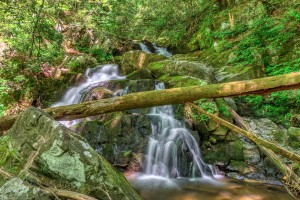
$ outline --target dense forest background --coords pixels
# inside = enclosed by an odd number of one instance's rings
[[[31,105],[44,108],[50,105],[73,80],[75,75],[84,72],[86,68],[95,66],[100,63],[114,62],[115,57],[134,48],[136,41],[146,40],[167,48],[175,53],[193,53],[209,64],[216,66],[230,66],[232,70],[240,71],[254,66],[266,76],[284,74],[300,70],[300,3],[296,0],[285,1],[279,0],[188,0],[184,1],[180,0],[91,0],[87,1],[71,0],[9,0],[0,2],[0,115],[15,113],[23,110]],[[252,109],[253,115],[260,117],[269,117],[282,124],[296,124],[300,118],[300,91],[291,92],[285,91],[263,96],[250,96],[239,98],[238,101],[245,103]]]

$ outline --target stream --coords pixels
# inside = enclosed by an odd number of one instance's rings
[[[185,122],[175,119],[173,108],[170,104],[165,106],[153,107],[147,115],[151,123],[152,134],[150,136],[148,143],[147,151],[144,156],[143,171],[125,175],[132,185],[141,195],[145,200],[194,200],[198,199],[209,200],[287,200],[292,199],[288,194],[281,186],[271,185],[263,183],[245,181],[226,178],[213,166],[206,164],[202,159],[199,143],[193,136],[191,132],[185,127]],[[104,82],[111,80],[119,80],[127,78],[119,74],[118,66],[113,64],[107,64],[86,71],[86,81],[68,90],[60,101],[52,105],[52,107],[80,103],[88,91],[96,87],[105,85]],[[165,49],[154,45],[155,52],[149,50],[144,44],[140,43],[141,50],[148,53],[155,53],[170,57],[172,54]],[[64,125],[69,126],[76,124],[79,120],[61,121]],[[159,90],[165,89],[164,83],[157,83],[154,89]],[[187,163],[184,167],[182,163]]]

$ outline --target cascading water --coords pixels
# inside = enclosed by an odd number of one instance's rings
[[[169,52],[166,48],[160,47],[154,44],[152,45],[154,50],[155,51],[151,51],[145,44],[141,42],[140,44],[139,42],[139,46],[140,48],[143,52],[151,54],[151,53],[155,53],[159,55],[162,55],[166,57],[171,57],[172,55],[173,54]]]
[[[59,102],[54,103],[51,107],[61,106],[66,105],[77,104],[83,101],[85,94],[95,87],[99,86],[102,83],[106,81],[124,79],[125,77],[120,75],[119,73],[118,66],[113,64],[105,64],[107,65],[102,65],[91,69],[91,68],[87,69],[85,76],[87,77],[86,81],[77,86],[69,88],[63,97]],[[77,121],[78,120],[74,120],[70,121],[59,121],[62,123],[67,126],[69,126],[74,125]]]
[[[190,176],[195,177],[203,177],[216,175],[215,169],[211,166],[206,164],[202,161],[199,147],[197,142],[186,127],[185,129],[184,123],[174,118],[173,108],[170,104],[165,106],[153,107],[148,115],[151,119],[152,133],[148,143],[145,166],[145,173],[149,175],[155,175],[167,178],[173,178],[183,176],[183,173],[179,167],[180,159],[179,153],[184,152],[186,149],[192,156],[192,161],[190,171],[191,171]],[[158,83],[156,86],[156,90],[161,90],[165,88],[163,83]]]

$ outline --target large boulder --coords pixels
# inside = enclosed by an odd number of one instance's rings
[[[117,171],[101,156],[90,146],[84,138],[52,119],[51,117],[37,109],[33,108],[29,108],[19,116],[13,127],[8,132],[5,137],[0,140],[0,145],[2,152],[0,157],[1,163],[1,167],[13,174],[23,177],[24,175],[31,176],[32,173],[37,174],[39,178],[46,185],[57,188],[62,188],[78,192],[92,196],[99,199],[141,199],[139,196],[126,180],[122,174]]]
[[[214,81],[214,78],[212,68],[202,62],[196,57],[179,55],[175,55],[170,59],[150,63],[146,68],[150,70],[152,72],[153,76],[159,79],[161,78],[166,80],[166,76],[171,77],[173,77],[173,82],[175,77],[180,80],[182,78],[178,78],[181,76],[192,79],[197,80],[195,81],[199,82],[199,79],[203,86],[203,82],[210,83]]]
[[[123,54],[121,58],[117,61],[120,66],[120,70],[122,74],[129,74],[133,72],[138,69],[142,68],[146,66],[151,62],[167,59],[164,56],[155,54],[148,54],[138,50],[134,51],[130,51]]]
[[[149,119],[145,115],[133,114],[125,114],[119,111],[119,113],[103,115],[101,119],[88,121],[84,121],[76,125],[76,132],[80,133],[84,137],[85,137],[92,147],[96,149],[99,154],[100,154],[115,166],[121,170],[132,171],[139,171],[142,167],[143,156],[146,152],[147,148],[148,140],[151,133],[151,125]]]
[[[244,117],[243,119],[248,123],[249,123],[250,128],[257,134],[265,139],[269,141],[273,141],[278,143],[282,145],[284,145],[286,141],[287,137],[287,131],[283,128],[280,127],[272,121],[270,119],[266,118],[255,119]]]
[[[229,82],[236,81],[247,80],[264,77],[264,74],[260,67],[252,66],[248,66],[237,65],[233,66],[226,66],[219,68],[215,69],[215,77],[218,82]]]

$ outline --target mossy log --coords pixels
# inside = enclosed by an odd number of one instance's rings
[[[293,152],[287,150],[271,142],[265,140],[239,127],[232,124],[225,120],[220,118],[213,114],[209,113],[192,103],[187,103],[187,104],[201,113],[204,114],[216,122],[230,129],[231,130],[235,133],[240,134],[247,138],[251,140],[258,145],[266,148],[271,150],[277,154],[279,154],[295,162],[300,163],[300,155],[296,154]]]
[[[233,82],[218,84],[214,84],[203,86],[194,86],[153,91],[128,94],[120,97],[116,97],[72,105],[49,108],[43,110],[51,115],[56,119],[75,119],[102,114],[110,112],[121,111],[138,108],[142,108],[156,106],[171,104],[178,104],[196,100],[203,98],[209,98],[228,97],[255,94],[264,94],[276,91],[300,88],[300,72],[285,75],[275,76],[264,78]],[[9,129],[12,125],[17,117],[17,115],[11,115],[11,116],[0,117],[0,131]]]

